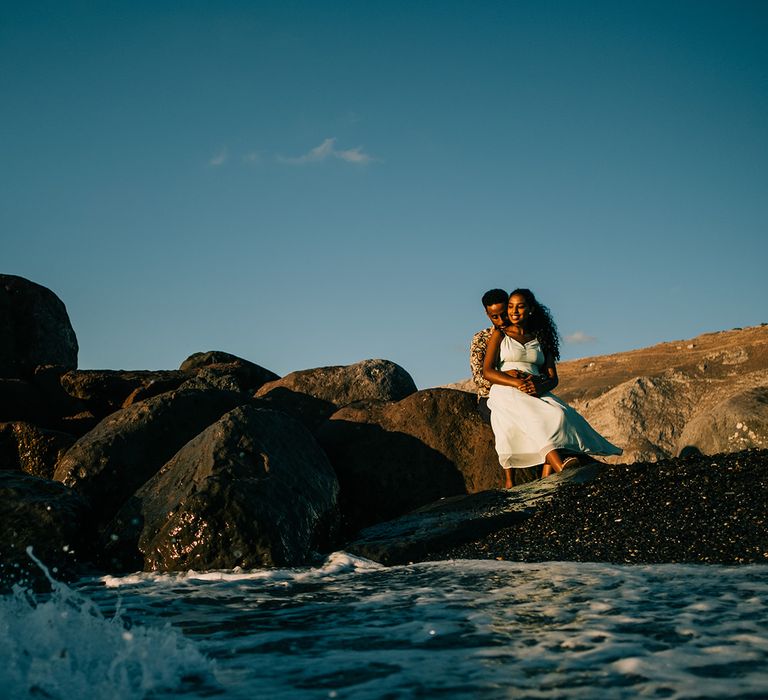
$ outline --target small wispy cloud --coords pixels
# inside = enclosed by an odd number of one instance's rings
[[[219,167],[223,165],[228,159],[228,154],[226,148],[222,148],[217,151],[209,160],[208,164],[212,167]]]
[[[576,344],[587,344],[595,342],[597,338],[586,333],[582,331],[577,331],[573,333],[565,336],[565,340],[569,343]]]
[[[322,143],[301,156],[293,157],[289,157],[277,156],[279,162],[292,165],[301,165],[319,162],[323,161],[329,158],[334,158],[342,160],[349,163],[358,164],[365,164],[371,162],[373,158],[359,147],[351,149],[340,150],[335,147],[336,137],[326,138]]]
[[[242,157],[242,161],[246,163],[257,163],[262,161],[262,155],[258,151],[255,151],[244,154]]]

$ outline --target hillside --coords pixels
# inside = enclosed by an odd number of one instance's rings
[[[560,383],[555,393],[573,405],[601,432],[613,442],[624,447],[624,456],[609,461],[629,462],[661,459],[676,456],[686,448],[694,448],[707,454],[768,447],[768,325],[703,334],[691,339],[666,342],[649,347],[620,353],[582,358],[558,364]],[[450,387],[474,392],[473,381],[467,380]]]

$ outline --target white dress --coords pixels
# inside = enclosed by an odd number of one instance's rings
[[[514,387],[492,384],[487,407],[491,410],[491,423],[495,437],[496,448],[502,468],[521,468],[543,464],[547,453],[554,449],[570,452],[600,455],[620,455],[622,450],[605,439],[574,409],[553,394],[548,392],[539,397],[531,396]],[[505,334],[500,346],[500,371],[516,369],[535,375],[540,375],[539,365],[543,365],[545,357],[539,342],[535,339],[523,344]]]

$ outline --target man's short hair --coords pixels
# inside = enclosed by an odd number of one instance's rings
[[[491,289],[482,296],[482,305],[487,308],[489,306],[501,303],[506,305],[510,296],[502,289]]]

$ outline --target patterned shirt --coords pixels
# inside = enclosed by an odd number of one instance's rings
[[[487,342],[495,328],[491,327],[482,330],[475,334],[472,340],[470,348],[470,366],[473,379],[477,388],[478,399],[488,397],[491,385],[488,381],[483,378],[483,364],[486,352]]]

